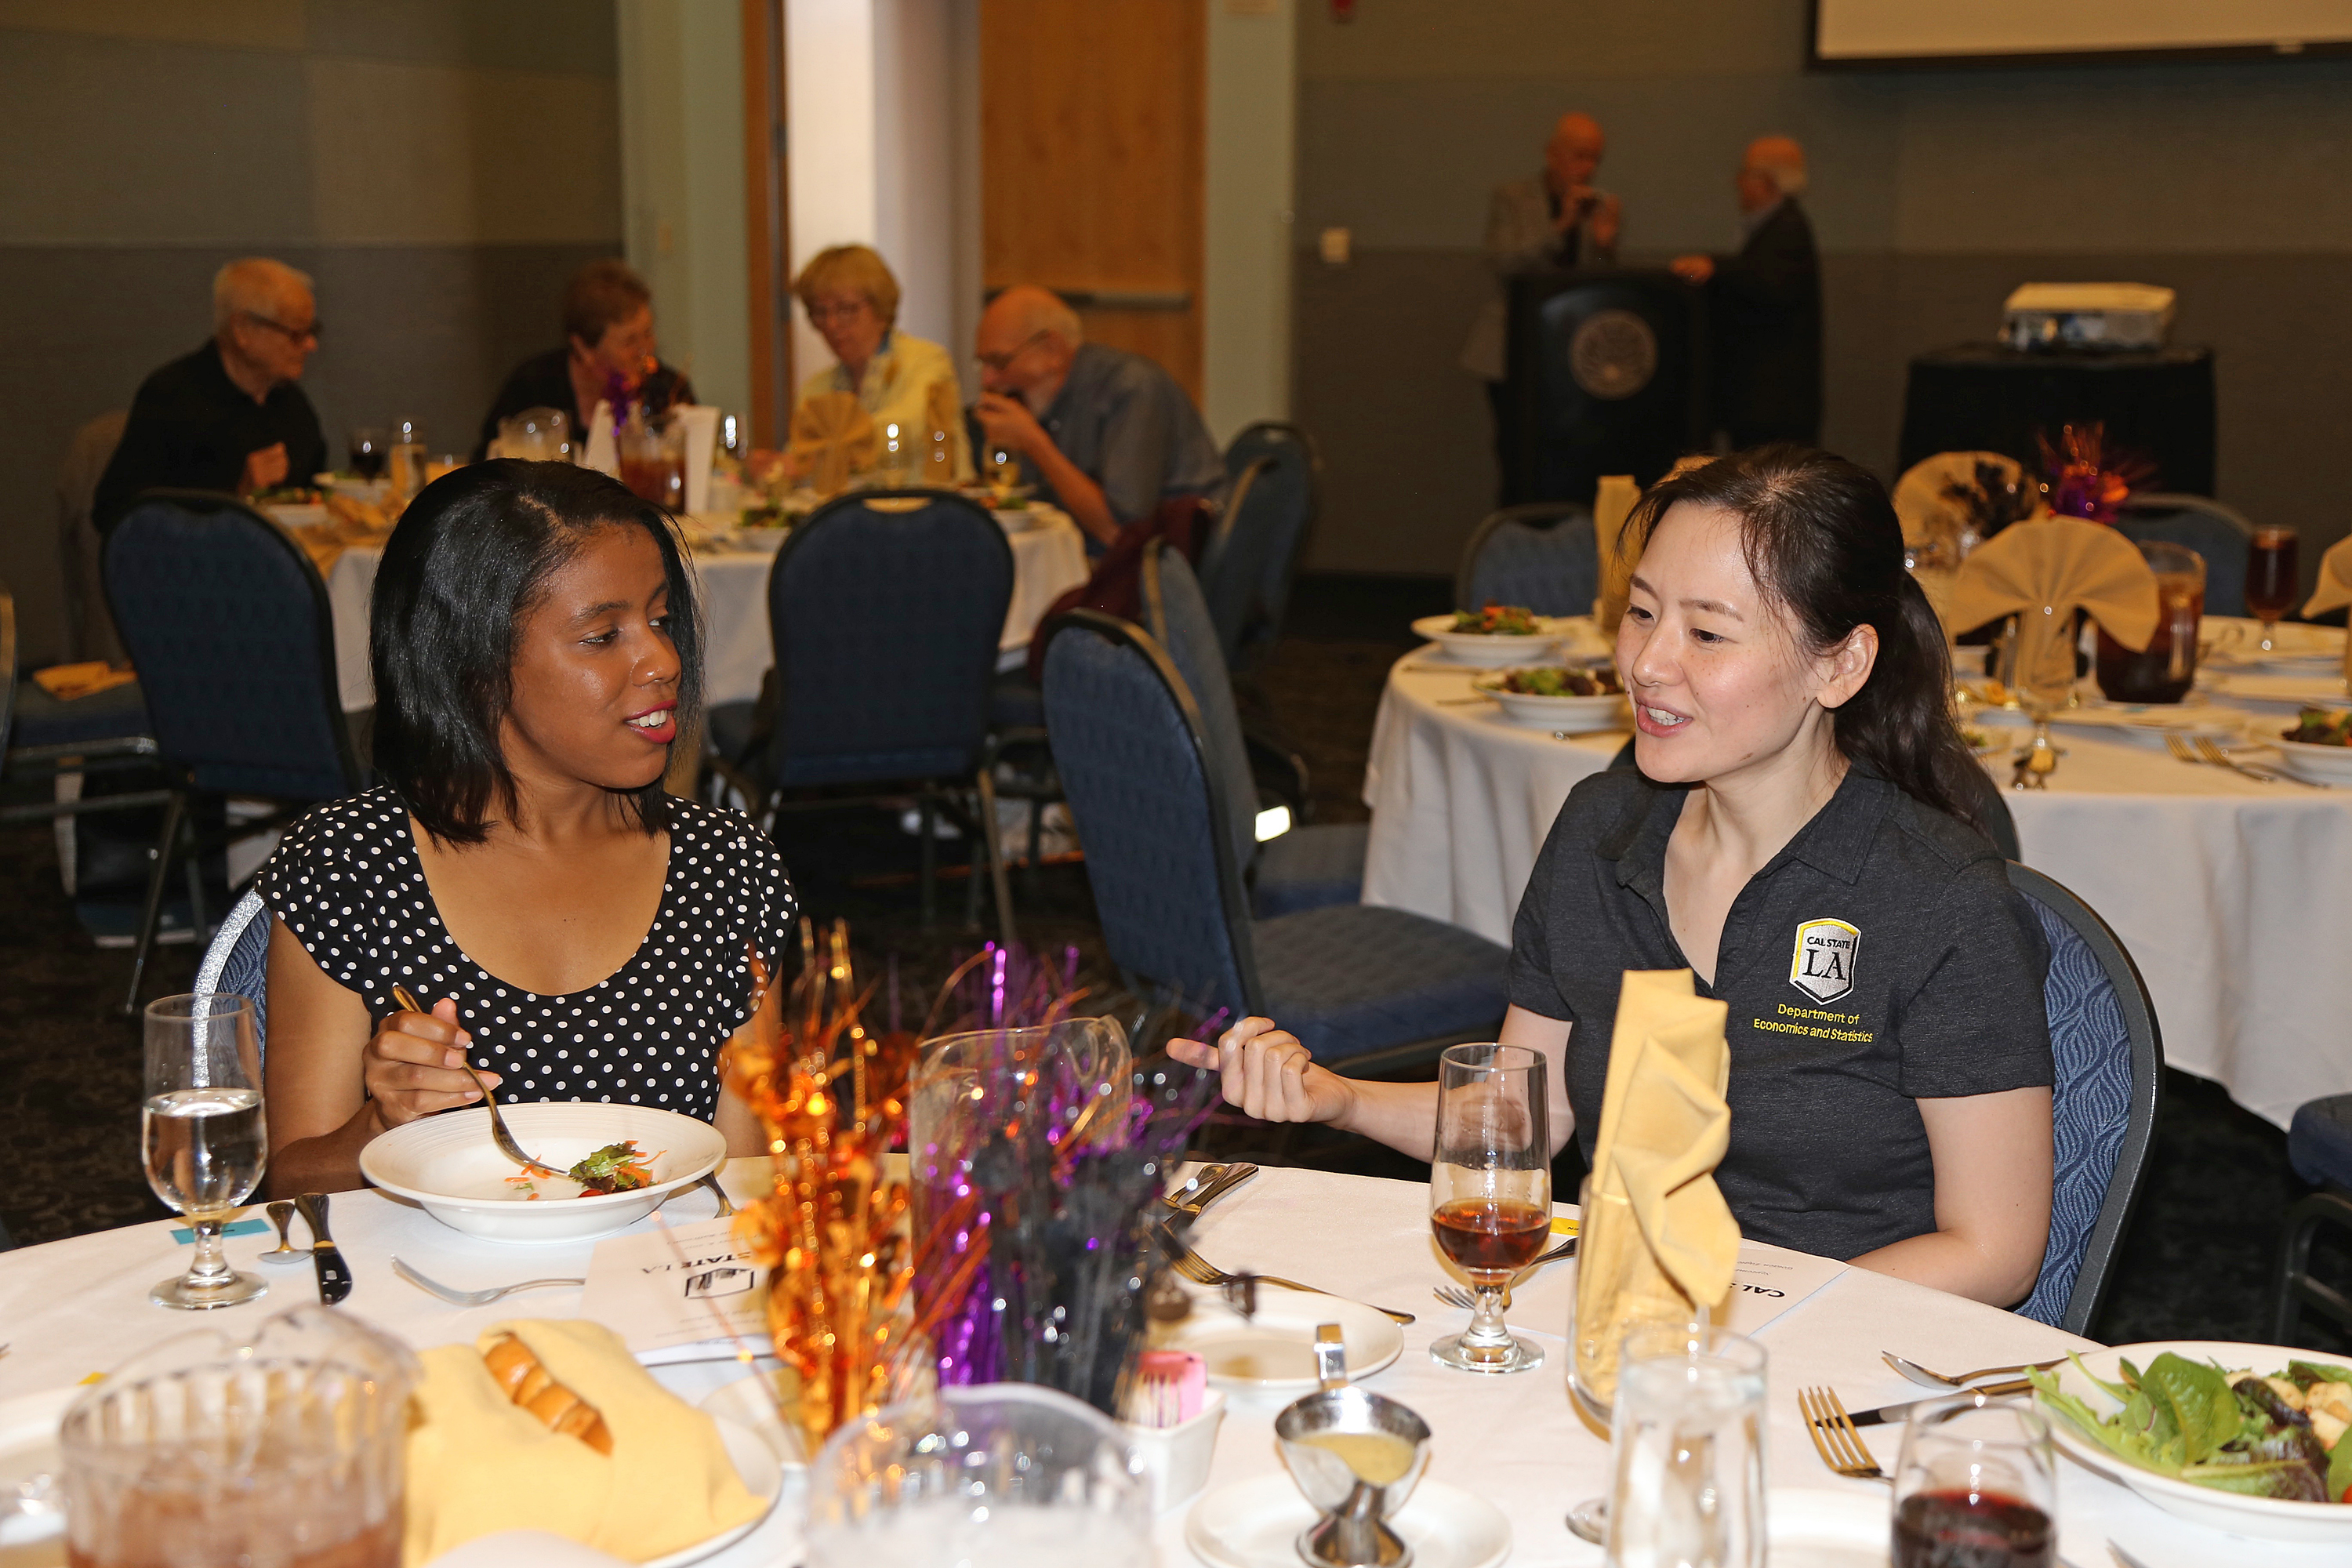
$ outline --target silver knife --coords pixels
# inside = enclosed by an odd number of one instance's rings
[[[1981,1385],[1946,1395],[1933,1396],[1851,1415],[1850,1421],[1856,1426],[1902,1423],[1912,1409],[1919,1405],[1938,1404],[1964,1394],[1973,1394],[1989,1398],[2025,1393],[2033,1386],[2029,1379],[2020,1379]]]
[[[295,1202],[313,1237],[312,1257],[321,1304],[335,1305],[346,1299],[353,1288],[353,1277],[329,1232],[328,1220],[329,1199],[324,1194],[302,1194]]]

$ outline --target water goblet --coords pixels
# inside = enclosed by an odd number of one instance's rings
[[[1507,1331],[1502,1300],[1513,1276],[1535,1258],[1549,1234],[1550,1210],[1547,1058],[1528,1047],[1469,1043],[1448,1047],[1441,1056],[1437,1125],[1431,1181],[1431,1223],[1438,1247],[1474,1283],[1477,1303],[1469,1329],[1433,1342],[1429,1352],[1440,1364],[1469,1372],[1496,1374],[1526,1372],[1542,1364],[1542,1348]]]
[[[1765,1351],[1754,1342],[1719,1328],[1648,1324],[1628,1331],[1621,1347],[1612,1426],[1612,1488],[1605,1521],[1607,1563],[1612,1568],[1760,1568],[1766,1560],[1764,1499]]]
[[[259,1056],[254,1011],[247,997],[232,994],[161,997],[144,1009],[145,1091],[142,1115],[142,1148],[148,1184],[162,1201],[188,1218],[195,1240],[188,1271],[157,1284],[149,1294],[156,1304],[182,1310],[207,1310],[248,1301],[267,1291],[263,1279],[231,1269],[221,1250],[221,1226],[226,1216],[247,1202],[263,1176],[268,1144],[259,1082]]]

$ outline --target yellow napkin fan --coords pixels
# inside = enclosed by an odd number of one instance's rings
[[[1727,1004],[1697,996],[1690,970],[1625,972],[1611,1047],[1606,1087],[1581,1223],[1573,1347],[1580,1386],[1596,1401],[1613,1399],[1619,1345],[1626,1330],[1644,1322],[1688,1322],[1703,1309],[1720,1317],[1730,1288],[1740,1237],[1738,1227],[1712,1175],[1728,1145]]]
[[[788,454],[795,468],[806,468],[812,487],[820,494],[832,495],[845,489],[852,473],[872,466],[879,442],[872,417],[852,393],[837,392],[816,395],[803,401],[792,413]]]
[[[1949,598],[1948,631],[1962,633],[2013,615],[2018,616],[2017,684],[2030,689],[2058,690],[2071,687],[2074,678],[2072,615],[2077,608],[2087,612],[2116,642],[2133,651],[2145,650],[2157,624],[2158,604],[2155,575],[2135,544],[2110,527],[2063,516],[2013,524],[1976,548],[1958,568]]]

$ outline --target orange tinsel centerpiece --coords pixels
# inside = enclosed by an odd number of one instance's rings
[[[776,1021],[761,1026],[721,1055],[721,1078],[760,1119],[774,1167],[772,1194],[742,1208],[737,1234],[769,1269],[768,1319],[777,1357],[799,1377],[797,1402],[787,1396],[787,1414],[798,1419],[812,1454],[838,1426],[887,1404],[900,1375],[922,1360],[903,1309],[913,1273],[906,1235],[907,1186],[886,1173],[885,1155],[904,1132],[906,1084],[916,1042],[911,1033],[873,1035],[863,1027],[845,926],[836,921],[821,950],[813,924],[802,921],[803,965]],[[751,957],[755,997],[764,998],[770,976],[755,952]]]

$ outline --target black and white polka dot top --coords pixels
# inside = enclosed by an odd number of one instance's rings
[[[538,995],[495,978],[464,953],[443,926],[417,857],[405,805],[388,786],[313,808],[290,827],[256,885],[263,900],[331,978],[360,994],[376,1021],[400,1010],[391,989],[402,984],[427,1007],[441,997],[456,998],[476,1066],[501,1073],[500,1100],[644,1103],[709,1120],[716,1107],[718,1051],[750,1015],[746,944],[756,944],[772,971],[787,945],[798,907],[779,852],[742,815],[684,800],[671,801],[669,865],[658,909],[642,945],[619,970],[591,988],[563,995]]]

